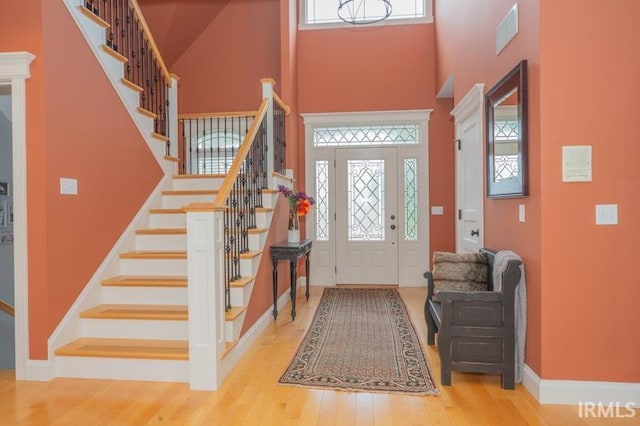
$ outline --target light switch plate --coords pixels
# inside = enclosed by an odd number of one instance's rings
[[[525,205],[523,204],[519,204],[518,209],[519,218],[519,222],[525,222]]]
[[[60,194],[67,195],[78,195],[78,183],[77,179],[69,178],[60,178]]]
[[[607,204],[605,205],[596,205],[595,214],[596,212],[596,225],[614,225],[618,224],[618,204]]]
[[[442,215],[444,214],[444,210],[443,206],[432,206],[431,209],[431,214],[434,215]]]

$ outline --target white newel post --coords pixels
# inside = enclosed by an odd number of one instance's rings
[[[224,271],[223,210],[215,209],[212,204],[193,204],[186,207],[187,217],[188,284],[189,363],[190,367],[190,388],[194,390],[216,390],[221,385],[223,377],[220,367],[220,356],[224,350],[225,344],[224,321]]]
[[[169,104],[168,108],[169,126],[169,137],[171,145],[170,146],[170,156],[178,158],[178,146],[179,142],[178,135],[178,127],[179,123],[178,116],[178,84],[179,78],[175,74],[171,74],[171,86],[169,89]]]
[[[263,99],[268,99],[270,100],[265,118],[267,125],[267,142],[268,146],[267,155],[267,173],[268,187],[273,189],[274,155],[275,146],[274,141],[273,113],[274,91],[273,87],[276,81],[268,77],[263,79],[261,78]]]

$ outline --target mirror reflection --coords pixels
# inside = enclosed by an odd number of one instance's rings
[[[526,62],[523,60],[491,89],[485,96],[487,144],[487,196],[492,198],[501,197],[519,197],[528,195],[527,180],[527,107]]]

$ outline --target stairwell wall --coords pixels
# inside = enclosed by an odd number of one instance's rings
[[[47,359],[47,340],[111,248],[162,177],[163,173],[63,4],[57,1],[25,2],[11,0],[8,5],[3,4],[3,13],[0,19],[0,50],[29,50],[37,56],[31,67],[32,76],[27,82],[27,141],[29,296],[30,359]],[[79,195],[59,195],[59,177],[78,178]],[[26,22],[28,31],[13,24]],[[6,27],[2,20],[9,17]]]

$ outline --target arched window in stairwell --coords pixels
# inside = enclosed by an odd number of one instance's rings
[[[198,138],[195,148],[191,150],[191,164],[196,167],[197,174],[226,174],[231,166],[236,153],[239,149],[242,138],[240,134],[224,131],[208,133]]]

